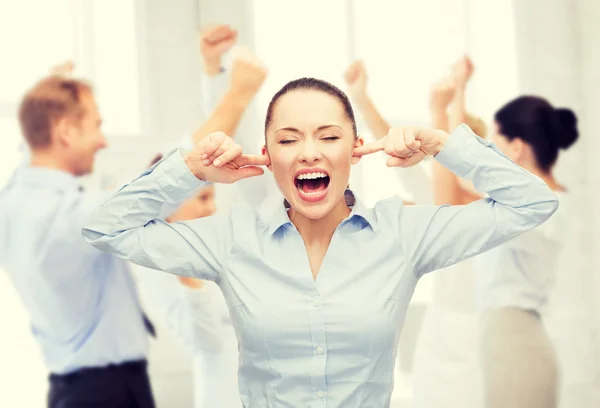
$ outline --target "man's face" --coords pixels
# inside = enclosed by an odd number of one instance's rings
[[[63,139],[67,148],[67,157],[74,175],[80,176],[88,174],[93,171],[96,153],[107,146],[107,141],[101,130],[102,120],[92,92],[88,91],[83,91],[81,95],[81,105],[84,112],[80,121],[70,121],[68,133],[70,134]]]

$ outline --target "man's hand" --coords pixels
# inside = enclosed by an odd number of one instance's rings
[[[200,49],[203,60],[203,71],[209,76],[214,76],[220,73],[221,69],[221,60],[223,55],[235,45],[238,34],[236,30],[227,25],[218,25],[208,27],[202,30],[200,34]]]
[[[222,132],[215,132],[202,139],[184,158],[185,162],[189,169],[198,179],[209,182],[229,184],[245,178],[262,175],[264,170],[257,166],[265,166],[269,164],[269,157],[265,155],[261,156],[244,155],[240,146],[236,144],[233,140]]]

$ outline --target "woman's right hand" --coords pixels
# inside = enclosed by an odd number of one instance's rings
[[[184,161],[189,169],[198,179],[209,182],[228,184],[250,177],[262,175],[264,171],[260,166],[265,166],[270,164],[268,156],[264,155],[260,156],[248,155],[243,154],[241,147],[237,144],[229,137],[222,132],[215,132],[201,139],[199,143],[184,157]]]

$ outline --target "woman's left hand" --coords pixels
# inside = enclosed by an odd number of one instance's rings
[[[388,167],[408,167],[413,166],[420,162],[427,156],[434,156],[441,151],[449,135],[445,132],[441,130],[424,128],[406,127],[407,128],[391,128],[387,135],[377,141],[355,148],[353,154],[354,157],[360,157],[380,151],[383,151],[390,156],[386,163]]]

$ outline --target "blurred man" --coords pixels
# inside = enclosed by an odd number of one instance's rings
[[[106,140],[100,129],[102,121],[90,86],[84,82],[53,75],[40,81],[26,94],[20,106],[19,117],[23,133],[30,151],[30,165],[20,168],[0,196],[0,223],[3,233],[0,243],[0,259],[30,314],[33,335],[40,345],[50,374],[49,407],[123,406],[128,407],[154,407],[146,370],[147,332],[153,333],[153,328],[139,307],[136,292],[125,262],[102,254],[85,244],[79,232],[80,225],[103,200],[99,195],[82,191],[76,178],[92,172],[96,153],[106,147]]]
[[[62,76],[52,76],[43,79],[27,92],[20,106],[19,115],[22,131],[30,151],[30,164],[19,168],[9,183],[0,193],[0,267],[8,273],[30,316],[33,335],[40,345],[45,362],[51,374],[48,406],[52,408],[119,407],[155,407],[146,368],[147,334],[154,334],[154,328],[141,310],[133,281],[126,262],[98,251],[85,243],[81,235],[81,227],[91,212],[105,200],[104,194],[82,191],[77,178],[93,171],[96,152],[106,147],[106,140],[101,131],[101,120],[91,86],[81,81]],[[193,134],[192,143],[211,133],[220,130],[232,135],[249,101],[265,79],[250,75],[242,70],[233,74],[230,88],[205,123]]]

